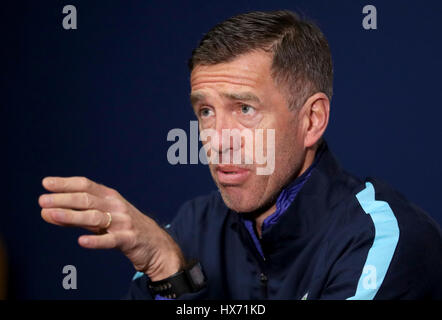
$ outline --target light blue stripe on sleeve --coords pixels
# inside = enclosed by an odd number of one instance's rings
[[[140,272],[136,272],[132,279],[132,281],[133,281],[144,275],[144,273]]]
[[[373,222],[375,230],[375,237],[371,248],[369,249],[366,261],[359,279],[355,295],[347,300],[369,300],[373,299],[381,286],[393,257],[395,249],[397,245],[399,237],[399,227],[395,216],[391,208],[387,202],[375,200],[375,190],[373,186],[370,182],[366,182],[366,188],[358,193],[356,196],[362,208],[371,218]]]

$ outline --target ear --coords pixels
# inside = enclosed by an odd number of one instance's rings
[[[324,93],[320,92],[316,93],[309,98],[307,100],[303,107],[304,111],[305,126],[304,139],[304,145],[306,149],[316,144],[317,141],[321,138],[325,131],[327,127],[329,119],[330,107],[330,102],[327,96]]]

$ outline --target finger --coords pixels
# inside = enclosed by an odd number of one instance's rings
[[[109,249],[114,248],[117,246],[117,242],[114,234],[107,233],[103,235],[84,235],[80,237],[79,236],[78,243],[83,247],[93,249]]]
[[[48,222],[62,226],[80,227],[84,228],[93,229],[98,229],[107,227],[109,223],[109,215],[98,210],[93,210],[79,211],[67,209],[58,208],[54,209],[42,209],[42,217]]]
[[[53,210],[51,209],[42,209],[41,212],[41,216],[46,222],[54,225],[61,226],[65,227],[66,225],[57,221],[53,219],[51,212],[48,210]],[[93,228],[84,228],[90,231],[95,233],[100,231],[100,229],[99,228],[95,228],[91,227]]]
[[[39,203],[42,208],[63,208],[84,210],[91,209],[96,209],[104,211],[109,211],[111,203],[110,201],[105,201],[105,200],[90,194],[82,192],[78,193],[63,193],[47,194],[41,195],[39,199]]]
[[[117,192],[101,184],[99,184],[85,177],[47,177],[42,180],[43,187],[49,191],[61,193],[67,193],[86,192],[100,197],[101,196],[110,195]]]

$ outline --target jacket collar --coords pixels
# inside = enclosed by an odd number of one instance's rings
[[[310,177],[314,169],[317,165],[325,149],[325,141],[319,147],[316,153],[315,158],[311,166],[301,175],[295,179],[284,188],[279,195],[276,202],[276,211],[264,220],[262,226],[263,231],[272,225],[276,224],[280,218],[287,210],[293,202],[299,192]]]
[[[308,178],[286,211],[277,219],[276,223],[270,225],[262,231],[262,235],[261,242],[264,255],[277,251],[280,247],[288,246],[291,241],[299,240],[302,242],[307,241],[316,234],[319,229],[324,226],[328,218],[327,214],[334,207],[342,202],[342,198],[348,194],[349,187],[352,188],[360,182],[346,173],[341,167],[324,140],[320,153],[315,161],[315,165]],[[242,224],[243,235],[248,232],[241,221],[242,219],[238,213],[233,214],[236,224]]]
[[[349,195],[349,190],[354,188],[359,182],[343,170],[325,142],[324,140],[323,152],[318,160],[317,164],[310,177],[305,183],[288,209],[281,217],[277,223],[264,230],[262,234],[263,247],[267,247],[267,250],[275,249],[286,242],[292,239],[303,239],[307,240],[316,234],[319,229],[327,222],[329,217],[328,213],[336,206],[341,203],[343,198]]]

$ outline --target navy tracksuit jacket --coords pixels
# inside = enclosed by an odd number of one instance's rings
[[[260,243],[264,257],[259,253],[239,214],[228,209],[224,203],[218,191],[185,203],[167,229],[180,246],[187,259],[195,258],[200,261],[208,281],[208,286],[200,292],[182,295],[179,299],[442,299],[442,235],[439,226],[425,213],[381,181],[369,178],[363,181],[347,173],[341,167],[326,146],[310,176],[290,206],[277,222],[263,231]],[[135,276],[126,299],[153,299],[147,288],[148,276]]]

